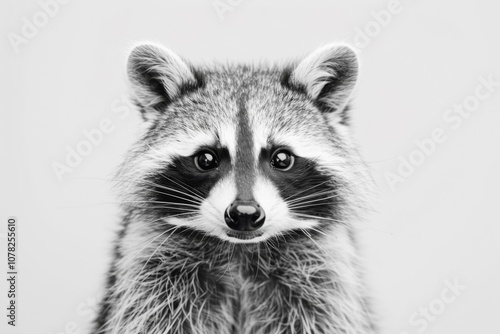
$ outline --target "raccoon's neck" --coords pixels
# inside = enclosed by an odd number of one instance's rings
[[[328,333],[371,333],[371,322],[356,270],[354,250],[345,230],[339,236],[332,235],[332,239],[271,240],[267,242],[252,245],[234,244],[182,233],[170,237],[168,241],[148,246],[138,254],[146,239],[142,239],[133,252],[128,247],[142,238],[125,233],[120,243],[122,254],[115,264],[116,282],[110,288],[108,298],[109,304],[108,331],[102,333],[227,333],[305,333],[309,332]]]

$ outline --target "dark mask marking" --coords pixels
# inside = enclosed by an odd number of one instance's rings
[[[194,157],[197,153],[192,156],[174,158],[170,164],[149,177],[142,187],[141,194],[146,200],[152,203],[137,203],[144,207],[145,211],[152,210],[156,216],[163,217],[175,215],[179,215],[179,218],[184,218],[196,214],[192,211],[198,211],[201,204],[202,199],[207,198],[213,186],[223,177],[229,173],[231,166],[228,148],[216,149],[210,149],[218,155],[219,167],[215,169],[207,171],[202,171],[198,170],[194,163]]]
[[[240,200],[253,200],[253,195],[252,190],[255,178],[255,160],[253,154],[253,134],[249,122],[248,112],[245,104],[246,96],[241,96],[238,101],[238,106],[239,110],[238,115],[237,144],[235,163],[235,178],[237,191],[237,195]]]
[[[260,155],[260,160],[261,168],[277,188],[281,196],[287,204],[292,214],[294,213],[324,218],[326,219],[318,219],[321,225],[333,223],[330,219],[335,219],[342,201],[338,193],[339,183],[329,175],[321,171],[315,161],[305,158],[296,156],[293,167],[287,171],[282,171],[274,169],[270,166],[271,155],[276,148],[270,150],[262,149]],[[307,219],[307,217],[296,216],[299,219]]]

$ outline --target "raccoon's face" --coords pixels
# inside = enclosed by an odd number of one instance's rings
[[[195,231],[237,243],[251,243],[291,234],[320,234],[331,225],[340,223],[349,210],[349,199],[361,179],[360,164],[350,144],[347,128],[347,104],[357,76],[357,63],[355,54],[346,46],[329,45],[319,49],[296,64],[285,67],[256,68],[247,66],[217,66],[205,69],[192,67],[170,51],[160,46],[148,44],[137,46],[129,56],[128,71],[136,102],[148,124],[148,130],[133,150],[120,175],[132,186],[126,189],[132,207],[149,219],[155,228],[165,229],[169,227]]]

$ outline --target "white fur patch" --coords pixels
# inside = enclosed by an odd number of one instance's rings
[[[272,237],[293,229],[307,229],[316,225],[318,221],[310,220],[296,219],[291,215],[287,205],[281,197],[277,189],[272,182],[261,175],[257,176],[253,192],[255,200],[262,208],[266,214],[265,223],[259,231],[263,233],[262,236],[257,237],[250,240],[243,240],[227,236],[227,231],[231,230],[226,224],[224,218],[224,214],[228,206],[236,199],[237,191],[233,172],[219,181],[212,189],[209,195],[202,203],[199,210],[200,217],[196,218],[182,219],[174,217],[166,217],[165,221],[173,225],[194,228],[222,239],[237,243],[251,243],[260,242]]]
[[[227,239],[226,231],[229,230],[224,219],[224,213],[227,208],[235,199],[237,195],[237,191],[234,179],[234,174],[232,173],[217,182],[211,190],[208,197],[201,204],[199,211],[201,216],[200,223],[196,223],[194,226],[191,222],[178,219],[173,220],[172,223],[178,225],[183,224],[192,227],[223,239]]]
[[[268,140],[270,136],[270,129],[263,123],[254,121],[252,124],[253,141],[254,147],[253,153],[254,157],[254,160],[257,164],[259,160],[258,158],[260,154],[262,148],[267,148],[268,144]]]
[[[170,140],[166,141],[156,148],[152,148],[148,153],[152,154],[151,156],[152,160],[161,160],[165,161],[173,157],[180,156],[185,157],[193,155],[198,151],[200,147],[207,146],[211,146],[215,144],[216,139],[213,134],[205,132],[189,130],[184,134],[178,136],[183,138],[170,138]]]
[[[227,148],[231,157],[231,161],[234,165],[235,161],[237,146],[237,131],[236,126],[229,124],[224,123],[219,125],[218,126],[218,134],[220,145]]]
[[[316,162],[321,166],[327,166],[333,170],[339,171],[346,161],[344,157],[336,152],[332,148],[332,143],[323,139],[317,137],[301,134],[276,133],[273,136],[276,141],[288,146],[292,149],[295,155],[312,160]]]
[[[258,175],[255,184],[253,191],[255,199],[261,206],[264,210],[266,214],[266,219],[264,224],[261,229],[266,237],[274,236],[287,231],[295,229],[306,229],[315,226],[318,222],[310,220],[298,220],[293,218],[287,204],[281,197],[277,188],[271,181],[261,175]]]

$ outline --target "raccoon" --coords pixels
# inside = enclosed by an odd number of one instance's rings
[[[127,69],[133,99],[145,122],[145,132],[129,152],[116,177],[123,213],[123,219],[108,280],[107,288],[93,332],[100,334],[174,333],[179,334],[264,334],[375,333],[376,329],[358,263],[355,226],[366,206],[366,195],[370,190],[370,177],[353,143],[349,128],[350,99],[358,74],[358,61],[354,51],[345,44],[330,44],[319,48],[304,58],[284,64],[262,65],[235,64],[193,65],[161,45],[147,43],[136,46],[129,55]]]

